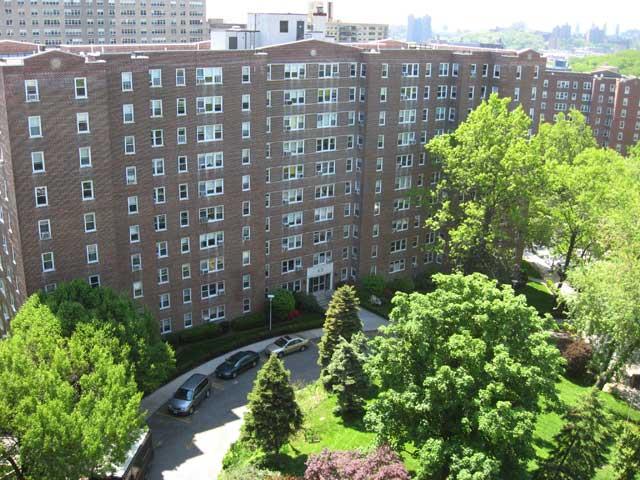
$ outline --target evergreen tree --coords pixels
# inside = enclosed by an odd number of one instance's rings
[[[289,381],[290,374],[285,368],[283,362],[274,355],[272,355],[258,373],[254,386],[248,397],[248,410],[244,418],[242,433],[243,438],[267,454],[276,454],[295,432],[302,426],[303,418],[302,413],[296,401],[294,391]]]
[[[596,470],[605,463],[607,450],[609,417],[604,408],[597,389],[593,389],[584,396],[579,405],[570,409],[563,415],[564,425],[561,430],[554,438],[555,447],[538,475],[538,479],[549,480],[562,480],[591,479],[595,474]]]
[[[364,371],[364,360],[353,344],[341,338],[329,365],[322,373],[322,382],[326,389],[331,391],[337,395],[338,404],[336,412],[344,417],[358,415],[362,413],[364,405],[364,397],[369,384],[368,379]]]
[[[323,331],[323,335],[319,344],[319,356],[318,363],[323,369],[327,367],[331,360],[334,351],[339,342],[341,336],[349,342],[354,334],[362,331],[362,323],[358,315],[359,303],[355,288],[349,285],[345,285],[337,289],[334,293],[328,307],[325,317]]]
[[[636,426],[626,425],[621,435],[616,442],[612,464],[615,474],[613,478],[616,480],[634,480],[640,471],[640,432]]]

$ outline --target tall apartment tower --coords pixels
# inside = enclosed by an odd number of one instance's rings
[[[438,269],[442,259],[422,249],[440,233],[424,230],[424,213],[411,194],[413,188],[433,189],[440,177],[439,166],[423,148],[432,137],[451,131],[492,92],[509,97],[535,120],[539,118],[545,82],[544,59],[537,52],[454,48],[406,49],[362,48],[315,40],[306,40],[249,51],[171,50],[119,53],[123,47],[104,48],[102,54],[82,54],[53,50],[0,63],[0,324],[3,329],[27,295],[74,278],[115,288],[143,303],[155,314],[163,333],[223,319],[231,319],[262,308],[266,292],[282,287],[326,296],[339,284],[373,272],[390,277],[415,275]]]
[[[431,16],[427,15],[420,17],[416,17],[413,15],[408,16],[407,29],[407,41],[421,43],[427,42],[433,38],[432,26],[431,22],[432,22]]]
[[[148,2],[144,0],[51,0],[41,1],[5,0],[0,15],[0,40],[5,39],[24,41],[50,46],[69,44],[123,44],[164,43],[171,42],[182,43],[202,41],[208,39],[208,30],[205,17],[205,0],[156,1]]]

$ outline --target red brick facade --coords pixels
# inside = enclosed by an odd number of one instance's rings
[[[195,50],[89,55],[50,51],[27,58],[20,65],[0,66],[0,134],[1,169],[6,180],[0,200],[4,221],[0,227],[7,248],[1,250],[3,286],[0,299],[7,321],[28,294],[73,278],[83,278],[124,291],[140,300],[156,314],[164,332],[223,318],[229,319],[262,308],[265,292],[280,287],[322,292],[331,290],[337,283],[374,272],[386,275],[411,275],[437,267],[440,259],[421,250],[435,235],[423,229],[420,209],[409,201],[409,189],[434,185],[438,168],[424,152],[424,144],[435,135],[453,130],[492,91],[510,97],[535,119],[539,118],[543,93],[555,95],[541,56],[534,51],[386,50],[376,51],[317,41],[304,41],[252,51]],[[615,99],[616,109],[633,101],[636,115],[638,98],[629,96],[630,100]],[[131,137],[135,138],[135,151],[124,151]]]

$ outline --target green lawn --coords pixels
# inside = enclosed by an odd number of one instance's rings
[[[344,424],[341,419],[332,413],[336,403],[334,397],[327,395],[317,382],[298,391],[298,400],[305,415],[304,429],[296,436],[289,446],[284,447],[277,461],[279,472],[292,475],[303,475],[306,461],[309,455],[320,452],[324,448],[335,450],[345,450],[370,447],[374,445],[374,435],[364,429],[362,422]],[[534,437],[535,450],[541,458],[546,458],[554,436],[562,426],[561,417],[555,413],[546,413],[539,416]],[[605,405],[614,418],[640,423],[640,411],[634,409],[605,392],[602,396]],[[589,389],[564,379],[557,384],[559,395],[562,401],[568,404],[574,404]],[[611,470],[606,467],[599,471],[596,480],[609,480],[613,479]],[[239,450],[238,464],[245,464],[252,454],[251,450]],[[405,453],[403,458],[408,469],[414,472],[417,465],[415,459]],[[536,462],[531,462],[530,471],[536,469]]]
[[[526,298],[529,305],[535,307],[541,315],[548,313],[553,315],[554,297],[546,286],[546,285],[533,281],[529,281],[525,286],[516,289],[516,293],[525,295]]]

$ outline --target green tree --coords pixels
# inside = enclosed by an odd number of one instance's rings
[[[596,387],[602,389],[640,349],[640,259],[631,251],[620,250],[606,259],[598,261],[570,271],[569,282],[576,288],[577,293],[567,297],[569,318],[581,334],[593,340],[591,344],[593,351],[590,368],[597,374]]]
[[[368,374],[381,393],[368,405],[365,421],[381,441],[398,450],[408,444],[418,445],[418,479],[511,478],[535,456],[532,441],[537,415],[541,412],[542,404],[553,405],[557,400],[555,385],[563,369],[560,354],[548,341],[545,322],[521,295],[516,296],[510,286],[499,286],[482,274],[433,275],[436,290],[426,294],[396,294],[388,326],[382,328],[382,334],[369,342],[372,351],[367,362]],[[470,472],[486,472],[473,478],[466,474]]]
[[[355,346],[351,343],[341,338],[326,369],[323,370],[321,379],[325,388],[336,394],[338,403],[336,412],[345,418],[360,415],[363,411],[367,390],[369,386],[368,378],[364,371],[364,358],[359,351],[360,346]]]
[[[25,480],[61,480],[82,478],[108,473],[110,467],[123,461],[131,445],[140,433],[142,418],[138,408],[141,398],[127,360],[127,346],[120,344],[109,326],[100,328],[93,324],[80,324],[70,336],[65,336],[59,319],[34,295],[25,302],[12,322],[11,336],[0,342],[0,476]]]
[[[541,160],[530,152],[529,139],[530,119],[520,106],[513,110],[509,110],[510,99],[492,94],[489,99],[472,111],[453,133],[435,137],[425,146],[437,162],[442,162],[442,180],[429,192],[428,219],[425,225],[433,231],[441,231],[446,234],[436,245],[436,250],[445,253],[454,269],[467,273],[478,271],[505,281],[519,272],[521,252],[527,237],[528,222],[526,213],[529,201],[539,189],[541,170]]]
[[[173,349],[162,340],[157,321],[149,311],[143,310],[124,294],[119,294],[106,287],[93,288],[81,279],[65,283],[59,284],[55,291],[48,293],[39,293],[41,302],[47,305],[60,321],[62,333],[65,337],[71,336],[80,325],[89,324],[98,328],[108,327],[122,345],[128,346],[128,359],[135,372],[135,377],[140,389],[145,392],[149,392],[161,385],[168,379],[175,369],[175,361]]]
[[[359,301],[355,288],[349,285],[344,285],[336,290],[333,295],[326,312],[323,328],[323,335],[319,343],[319,354],[318,363],[323,369],[327,367],[333,355],[334,350],[339,342],[341,337],[349,342],[354,334],[362,331],[362,323],[358,315]]]
[[[596,389],[592,389],[581,401],[576,407],[568,409],[563,416],[564,424],[561,430],[554,438],[555,446],[536,478],[547,480],[563,480],[590,479],[594,477],[596,470],[605,463],[609,436],[607,430],[610,422],[610,418],[603,408],[603,404]]]
[[[302,426],[303,416],[295,398],[295,393],[289,379],[290,374],[285,368],[283,362],[273,354],[259,371],[252,390],[248,396],[248,409],[245,415],[242,430],[242,438],[269,455],[277,454],[280,449],[298,429]]]
[[[622,199],[621,194],[627,182],[624,174],[625,166],[621,156],[611,149],[595,149],[596,144],[591,131],[582,115],[574,110],[566,117],[560,113],[555,124],[543,124],[531,144],[535,154],[544,160],[543,190],[531,203],[530,214],[532,226],[532,241],[548,246],[553,252],[561,255],[564,260],[560,278],[564,279],[572,261],[600,255],[602,248],[600,239],[602,223],[608,211],[619,206]]]
[[[279,289],[274,292],[274,297],[272,301],[272,315],[278,320],[285,320],[288,316],[295,308],[295,297],[291,291],[284,289]]]
[[[578,72],[590,72],[604,65],[609,65],[619,68],[621,74],[636,76],[640,76],[640,52],[636,48],[631,50],[625,50],[605,55],[595,55],[583,57],[577,57],[571,58],[571,69]]]
[[[635,426],[627,423],[623,428],[622,433],[618,438],[615,445],[613,458],[611,463],[614,471],[614,480],[632,480],[637,479],[640,472],[640,430]]]

